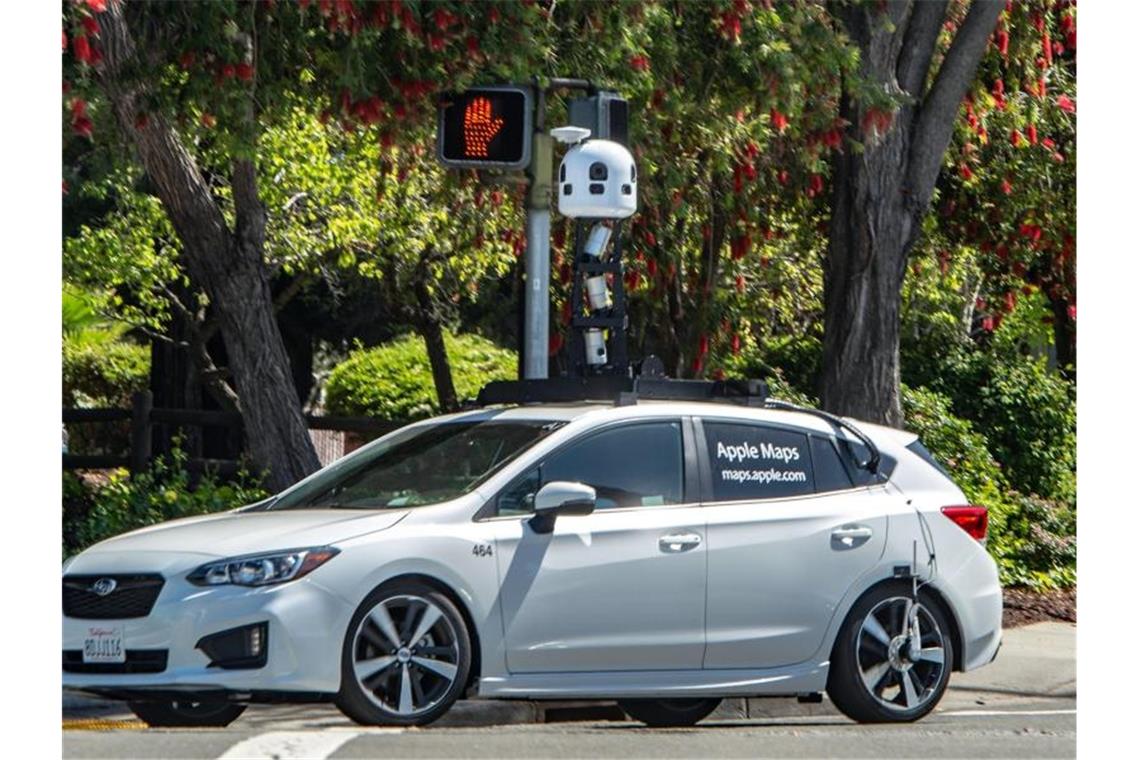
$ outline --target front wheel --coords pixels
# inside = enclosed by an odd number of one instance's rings
[[[932,711],[944,694],[954,659],[949,624],[939,606],[921,591],[916,602],[912,598],[912,590],[909,583],[885,585],[871,591],[856,603],[840,631],[834,648],[827,686],[828,695],[839,710],[857,722],[905,722],[918,720]]]
[[[195,702],[191,701],[150,702],[133,702],[128,702],[128,706],[135,715],[151,727],[225,727],[238,718],[246,709],[247,705],[218,701]]]
[[[399,582],[380,587],[365,599],[351,621],[343,647],[341,688],[335,703],[345,715],[360,724],[414,726],[427,724],[442,716],[461,695],[467,684],[472,659],[470,638],[460,612],[446,595],[431,587],[417,582]]]
[[[643,699],[619,700],[618,705],[628,716],[652,727],[675,727],[692,726],[709,715],[719,706],[721,698],[690,698],[688,699]]]

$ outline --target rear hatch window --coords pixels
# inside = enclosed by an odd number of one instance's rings
[[[918,438],[915,441],[906,446],[907,450],[915,454],[934,468],[950,481],[953,482],[952,476],[934,456],[922,443]]]

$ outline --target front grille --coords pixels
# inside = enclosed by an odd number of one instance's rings
[[[90,673],[94,674],[105,673],[159,673],[165,671],[167,664],[168,650],[136,650],[126,649],[124,663],[83,663],[82,650],[63,650],[62,666],[64,672],[73,673]]]
[[[82,619],[121,619],[143,617],[149,614],[164,583],[162,576],[157,574],[135,574],[131,575],[71,575],[63,577],[63,614],[68,617]],[[114,590],[103,596],[95,593],[91,587],[103,578],[115,581]]]

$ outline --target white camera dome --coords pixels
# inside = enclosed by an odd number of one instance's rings
[[[558,208],[561,214],[568,217],[616,219],[627,218],[636,211],[637,201],[636,169],[631,152],[619,143],[607,140],[595,139],[574,144],[563,157],[559,171]]]

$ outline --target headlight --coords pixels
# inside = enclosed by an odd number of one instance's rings
[[[204,586],[227,585],[258,586],[275,584],[297,579],[306,575],[339,553],[338,549],[326,546],[235,557],[221,560],[200,566],[188,575],[187,580],[195,585]]]

